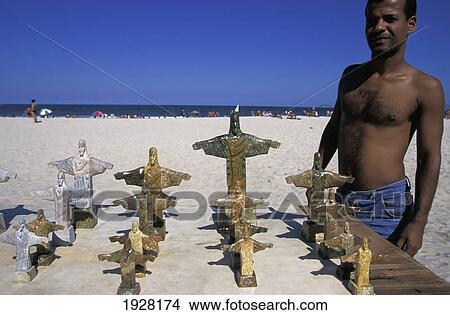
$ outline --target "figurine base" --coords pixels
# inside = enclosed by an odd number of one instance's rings
[[[303,223],[302,237],[306,242],[313,243],[317,241],[316,239],[316,235],[322,233],[324,233],[324,226],[323,224],[319,224],[309,220],[305,220]]]
[[[140,265],[136,265],[135,268],[135,276],[138,278],[144,278],[146,276],[146,272],[147,272],[146,266]]]
[[[38,255],[37,261],[37,265],[40,266],[48,266],[52,264],[55,260],[56,259],[56,255],[54,253],[50,253],[48,254],[44,254]]]
[[[321,243],[319,249],[318,253],[322,258],[327,259],[333,259],[338,258],[344,255],[345,255],[345,251],[341,248],[333,247],[328,247],[323,243]]]
[[[95,227],[98,223],[98,218],[94,211],[90,209],[73,209],[73,211],[74,225],[76,229],[91,229]]]
[[[132,288],[123,287],[122,284],[119,287],[117,291],[117,295],[139,295],[139,294],[141,290],[140,285],[139,283],[135,283],[135,286]]]
[[[354,282],[353,280],[350,280],[348,284],[348,290],[354,295],[374,295],[374,291],[373,286],[369,284],[368,286],[358,287],[357,286]]]
[[[353,264],[351,263],[341,263],[341,265],[337,266],[336,273],[336,275],[339,279],[344,280],[349,280],[352,272],[355,270]]]
[[[257,281],[255,272],[253,270],[253,274],[250,276],[242,276],[240,272],[240,270],[239,269],[236,273],[236,281],[238,286],[241,287],[257,287]]]
[[[164,241],[166,236],[166,227],[164,223],[162,226],[154,226],[155,230],[156,230],[159,237],[158,238],[159,241]]]
[[[31,268],[25,271],[17,271],[14,273],[13,282],[16,283],[28,283],[32,281],[37,275],[37,271],[35,267],[33,265]]]

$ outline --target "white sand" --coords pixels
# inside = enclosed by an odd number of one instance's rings
[[[148,267],[153,273],[140,281],[143,295],[160,293],[225,294],[253,293],[264,294],[346,294],[346,288],[332,275],[334,264],[326,261],[325,266],[310,253],[309,246],[297,238],[302,219],[296,211],[297,198],[305,203],[304,192],[286,184],[284,177],[310,168],[327,118],[305,118],[299,122],[269,118],[240,118],[243,131],[282,142],[282,147],[266,155],[249,159],[247,164],[248,192],[255,192],[252,196],[265,195],[272,208],[292,214],[285,220],[267,218],[271,213],[267,208],[257,211],[262,217],[258,225],[269,227],[269,233],[254,236],[257,240],[274,243],[274,247],[255,254],[255,268],[259,286],[255,289],[238,289],[229,268],[221,263],[224,254],[214,246],[220,243],[220,236],[213,230],[201,230],[197,228],[212,224],[211,210],[203,206],[204,214],[194,219],[190,217],[198,208],[197,202],[187,199],[181,199],[171,213],[179,212],[179,216],[166,219],[169,233],[165,242],[161,242],[161,255]],[[114,163],[114,169],[94,178],[96,201],[100,202],[106,191],[110,197],[103,204],[109,206],[117,191],[128,192],[136,189],[114,179],[113,173],[144,165],[148,158],[148,147],[158,147],[160,165],[192,174],[191,182],[183,182],[179,188],[167,189],[168,193],[193,191],[206,199],[215,193],[225,191],[226,183],[224,160],[204,155],[202,151],[193,151],[191,144],[198,141],[228,132],[228,118],[202,119],[102,120],[82,119],[49,119],[40,124],[33,124],[30,119],[15,118],[0,118],[0,167],[17,172],[18,178],[0,186],[0,210],[7,216],[13,208],[18,214],[11,223],[16,224],[20,217],[33,218],[31,212],[43,207],[48,217],[52,217],[52,204],[31,196],[31,191],[45,188],[56,183],[56,170],[45,166],[48,161],[69,157],[76,153],[78,139],[86,139],[91,156]],[[49,267],[40,267],[38,277],[29,285],[12,285],[11,280],[15,267],[13,247],[0,244],[0,293],[41,294],[114,294],[120,281],[119,274],[103,274],[102,270],[117,269],[117,264],[97,261],[97,254],[113,252],[121,246],[109,243],[107,239],[118,231],[130,228],[131,218],[119,215],[126,212],[120,207],[105,207],[100,214],[101,223],[93,230],[79,230],[74,247],[58,248],[56,253],[62,257]],[[450,282],[449,257],[450,253],[449,206],[448,186],[450,182],[448,139],[449,129],[445,129],[441,177],[422,248],[416,258],[443,278]],[[415,161],[415,141],[405,157],[407,176],[414,179]],[[329,170],[337,170],[336,156],[330,165]]]

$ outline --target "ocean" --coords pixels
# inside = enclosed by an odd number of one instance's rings
[[[55,117],[65,117],[69,116],[73,117],[84,118],[92,117],[93,113],[98,111],[104,114],[112,115],[119,117],[126,115],[134,116],[157,117],[190,116],[207,117],[209,112],[218,112],[220,116],[227,116],[236,106],[208,105],[165,105],[160,107],[155,105],[109,105],[63,104],[56,105],[38,104],[37,109],[37,115],[44,108],[50,109]],[[314,107],[300,107],[290,108],[290,106],[281,107],[279,106],[240,106],[240,110],[241,116],[252,116],[252,112],[270,112],[274,115],[284,115],[288,109],[298,115],[305,115],[305,111],[311,112]],[[31,105],[27,104],[0,104],[0,117],[26,117],[25,110]],[[326,116],[328,111],[332,111],[332,108],[322,107],[315,108],[319,116]]]

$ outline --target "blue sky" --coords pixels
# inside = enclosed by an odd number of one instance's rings
[[[144,0],[124,1],[106,0],[74,0],[10,1],[0,0],[0,58],[1,62],[0,91],[0,103],[27,103],[33,97],[41,103],[59,103],[148,104],[149,102],[72,55],[27,27],[29,25],[158,104],[223,104],[262,105],[293,105],[306,98],[300,105],[334,104],[336,95],[336,83],[312,97],[308,97],[337,78],[348,64],[366,61],[370,56],[364,36],[364,0],[318,0],[314,1],[292,0]],[[441,79],[448,99],[450,88],[450,29],[449,24],[450,0],[419,0],[419,28],[428,27],[410,39],[407,55],[409,63]]]

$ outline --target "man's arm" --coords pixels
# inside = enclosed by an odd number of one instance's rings
[[[344,77],[350,72],[353,66],[350,66],[345,70],[339,83],[336,103],[334,108],[333,113],[327,125],[322,134],[322,135],[318,152],[319,152],[322,158],[322,168],[325,169],[331,160],[335,153],[338,147],[339,131],[340,127],[341,113],[341,94],[343,82]]]
[[[441,160],[441,143],[443,131],[444,94],[441,83],[436,79],[429,77],[420,80],[419,95],[419,111],[417,131],[417,166],[415,182],[415,208],[414,216],[409,223],[405,226],[397,243],[397,246],[402,247],[406,244],[406,250],[409,255],[414,256],[422,246],[423,233],[428,220],[428,216],[432,203],[438,182]]]

